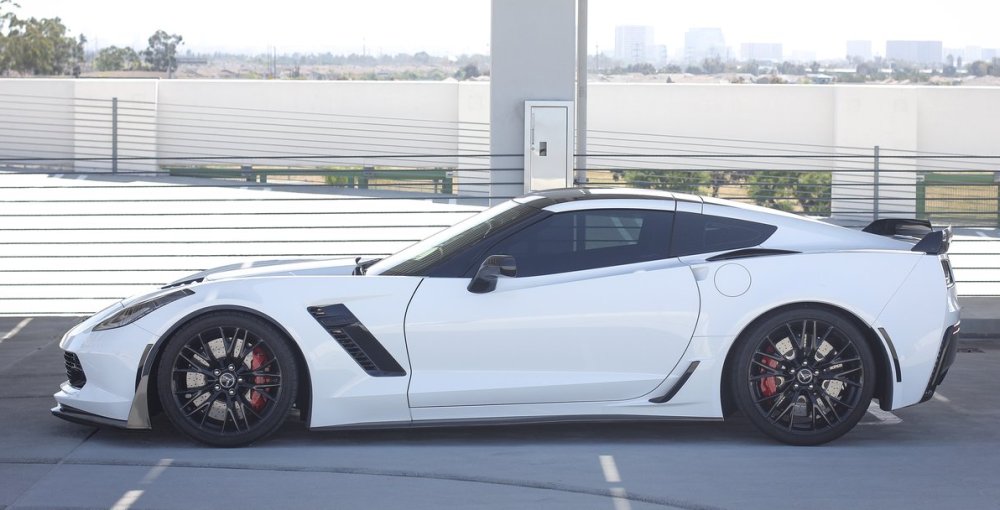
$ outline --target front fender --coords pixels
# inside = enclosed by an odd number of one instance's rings
[[[192,285],[195,295],[175,302],[139,320],[136,324],[148,332],[153,339],[143,360],[129,421],[129,427],[148,428],[150,386],[158,355],[173,333],[190,321],[207,313],[230,310],[253,314],[271,322],[283,331],[301,353],[310,377],[310,428],[366,422],[409,422],[410,416],[406,393],[410,371],[403,329],[403,318],[410,299],[422,279],[418,277],[389,276],[279,276],[215,281]],[[401,377],[372,377],[360,367],[306,309],[343,303],[408,373]]]

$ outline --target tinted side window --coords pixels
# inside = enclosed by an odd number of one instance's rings
[[[554,214],[508,237],[490,248],[489,254],[505,254],[515,256],[518,276],[535,276],[668,258],[673,216],[673,212],[646,210],[588,210]]]
[[[730,218],[692,213],[680,212],[677,216],[673,239],[673,256],[680,256],[721,251],[725,251],[757,246],[773,234],[777,227],[770,225]]]

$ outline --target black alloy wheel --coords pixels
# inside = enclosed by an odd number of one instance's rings
[[[873,354],[863,334],[852,322],[837,314],[826,310],[802,308],[782,312],[759,324],[745,334],[730,375],[731,389],[738,406],[756,428],[779,441],[795,445],[816,445],[831,441],[851,430],[865,414],[873,396],[876,372]]]
[[[157,391],[164,410],[175,427],[194,439],[215,446],[230,447],[246,445],[262,439],[276,431],[287,416],[295,399],[298,376],[295,358],[284,335],[268,323],[250,315],[229,312],[208,315],[195,320],[178,330],[168,342],[159,360],[157,374]]]

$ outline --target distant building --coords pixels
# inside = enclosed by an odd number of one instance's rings
[[[872,60],[872,42],[869,40],[853,40],[851,41],[847,41],[846,46],[846,55],[849,60],[857,58],[863,61],[868,61]]]
[[[780,43],[743,43],[741,46],[741,58],[745,61],[770,62],[781,62],[783,59],[783,45]]]
[[[941,41],[909,41],[891,40],[886,42],[886,59],[891,61],[904,62],[923,65],[936,65],[941,63],[943,58],[943,45]]]
[[[654,45],[646,52],[654,65],[661,67],[666,65],[669,60],[667,45]]]
[[[728,58],[723,34],[720,28],[692,28],[685,33],[684,61],[690,64],[696,64],[701,62],[706,59],[718,58],[724,60]]]
[[[963,60],[966,62],[972,62],[980,60],[983,60],[983,48],[978,46],[966,46],[962,52],[963,56]]]
[[[990,61],[1000,56],[1000,50],[993,48],[983,48],[982,51],[982,60]]]
[[[627,26],[617,26],[615,30],[615,58],[627,64],[648,63],[655,63],[654,52],[654,28],[650,26],[625,25]]]
[[[788,61],[805,64],[810,64],[817,60],[817,53],[812,50],[792,50],[787,58]]]

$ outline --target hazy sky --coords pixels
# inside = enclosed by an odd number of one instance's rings
[[[19,0],[21,15],[45,17],[60,16],[74,34],[84,33],[94,46],[123,45],[145,48],[147,37],[158,28],[185,36],[185,49],[196,51],[224,50],[263,53],[272,44],[281,52],[307,52],[360,53],[364,48],[369,54],[426,51],[436,54],[488,53],[490,0]],[[721,27],[728,43],[738,54],[741,42],[783,42],[786,55],[797,50],[814,50],[820,58],[844,56],[846,39],[872,40],[875,54],[883,53],[885,39],[918,39],[943,40],[946,48],[981,47],[1000,48],[1000,1],[990,0],[770,0],[590,0],[590,54],[598,44],[605,54],[613,51],[615,25],[636,24],[655,26],[657,44],[666,44],[672,54],[682,49],[684,32],[690,27]]]

